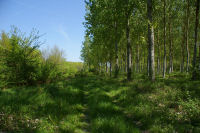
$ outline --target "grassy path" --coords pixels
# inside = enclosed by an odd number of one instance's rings
[[[88,126],[87,127],[84,131],[94,133],[127,133],[138,132],[138,130],[134,127],[134,123],[129,121],[128,120],[125,115],[123,109],[118,105],[116,103],[115,99],[114,94],[120,86],[117,84],[111,81],[107,81],[97,77],[93,76],[89,77],[87,77],[79,79],[81,80],[80,83],[76,77],[76,79],[77,83],[74,83],[80,87],[78,88],[82,88],[84,95],[84,104],[86,109],[85,116],[85,122],[86,122]]]
[[[85,77],[78,76],[49,85],[34,87],[26,87],[12,88],[0,91],[0,131],[9,132],[49,133],[116,133],[159,132],[172,132],[176,131],[181,132],[200,132],[200,121],[198,116],[200,115],[199,99],[200,83],[188,81],[183,79],[170,81],[158,81],[155,85],[141,78],[129,83],[123,81],[123,79],[108,79],[92,75]],[[187,88],[190,83],[191,88]],[[191,93],[194,97],[189,97]],[[193,88],[197,88],[194,92]]]

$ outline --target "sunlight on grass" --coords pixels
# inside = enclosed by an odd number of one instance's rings
[[[184,84],[183,78],[172,83],[171,79],[161,80],[156,83],[152,84],[144,79],[138,79],[140,82],[133,81],[126,84],[120,79],[110,79],[108,78],[104,80],[99,77],[92,75],[85,77],[78,76],[69,80],[39,87],[13,88],[0,91],[0,105],[1,109],[0,114],[0,128],[4,131],[35,132],[41,132],[52,133],[56,132],[79,133],[93,132],[96,133],[133,133],[149,131],[150,132],[172,132],[176,131],[183,132],[193,130],[195,133],[200,131],[199,119],[200,113],[200,104],[198,92],[199,92],[198,82],[189,82],[190,86]],[[189,88],[192,86],[197,86],[196,90]]]

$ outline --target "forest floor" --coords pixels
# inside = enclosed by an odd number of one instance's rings
[[[86,76],[79,75],[56,83],[43,86],[31,87],[18,87],[2,90],[0,92],[0,131],[9,132],[29,132],[53,133],[57,132],[70,133],[132,133],[141,132],[145,133],[152,132],[186,132],[200,132],[200,81],[191,81],[183,75],[177,74],[171,75],[171,77],[165,79],[158,78],[156,82],[152,83],[146,79],[141,75],[137,76],[133,81],[128,82],[122,78],[112,79],[90,74]]]

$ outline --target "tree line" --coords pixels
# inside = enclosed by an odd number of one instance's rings
[[[199,31],[198,33],[199,25],[199,7],[200,1],[198,0],[141,0],[85,0],[86,10],[84,25],[86,29],[85,39],[82,46],[81,57],[87,67],[91,70],[93,69],[99,72],[106,72],[110,71],[110,77],[114,73],[114,77],[118,76],[120,72],[126,72],[129,81],[134,73],[146,73],[153,82],[155,79],[155,75],[162,75],[163,79],[168,74],[175,72],[185,72],[191,75],[192,79],[197,79],[200,77],[199,73],[200,67],[200,49],[198,39]]]

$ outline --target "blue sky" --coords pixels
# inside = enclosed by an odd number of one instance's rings
[[[75,62],[80,61],[80,53],[82,42],[84,38],[84,26],[83,26],[85,10],[84,0],[0,0],[0,30],[9,31],[11,25],[17,26],[21,31],[29,33],[33,28],[39,29],[40,34],[46,34],[40,39],[46,42],[41,46],[41,50],[47,47],[51,48],[56,45],[65,52],[65,56],[68,61],[73,61]]]

